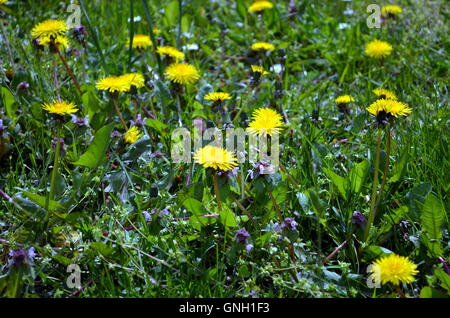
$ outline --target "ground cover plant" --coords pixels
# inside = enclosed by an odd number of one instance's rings
[[[450,297],[449,190],[448,25],[449,7],[446,1],[399,0],[395,3],[367,1],[200,1],[132,1],[58,1],[0,0],[0,294],[4,297],[360,297],[365,298]],[[239,128],[247,134],[243,149],[238,150],[194,138],[207,132],[210,127],[220,132]],[[271,156],[265,158],[266,149],[250,140],[267,140]],[[253,152],[260,155],[256,160],[239,160]],[[179,139],[185,132],[192,138]]]

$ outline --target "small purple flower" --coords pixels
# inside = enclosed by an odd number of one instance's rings
[[[130,126],[135,126],[140,127],[144,126],[145,122],[145,119],[147,118],[142,119],[142,118],[141,114],[138,114],[135,121],[131,120],[130,122]]]
[[[360,226],[364,226],[366,224],[367,220],[365,216],[360,212],[358,211],[354,211],[352,217],[352,223]]]
[[[147,211],[143,211],[142,213],[146,221],[152,220],[151,219],[151,214]]]
[[[236,232],[236,239],[238,243],[242,243],[243,244],[247,243],[248,239],[250,238],[250,234],[248,232],[244,227]]]
[[[274,173],[274,169],[275,167],[269,163],[268,163],[264,161],[260,161],[256,163],[253,163],[253,170],[248,170],[249,174],[248,175],[252,178],[250,179],[254,179],[261,175],[269,174],[273,174]]]
[[[251,250],[252,250],[254,246],[251,244],[246,244],[246,248],[245,246],[247,254],[249,254]]]
[[[34,47],[39,50],[43,50],[44,48],[45,47],[41,45],[40,42],[39,38],[34,38],[36,39],[33,39],[32,43],[33,47]]]
[[[22,91],[29,89],[30,85],[25,81],[23,81],[17,85],[17,90]]]
[[[87,126],[88,126],[89,122],[89,115],[87,115],[84,117],[78,117],[74,114],[71,114],[72,120],[72,122],[80,127]]]
[[[218,174],[220,176],[228,176],[226,177],[234,176],[236,177],[238,175],[239,167],[237,167],[233,169],[228,171],[219,171]]]
[[[116,130],[114,130],[111,134],[111,138],[117,138],[122,136],[122,134]]]
[[[280,227],[284,229],[285,228],[291,231],[297,231],[297,227],[296,229],[297,224],[294,218],[288,218],[290,217],[286,218],[285,219],[282,223]]]
[[[4,120],[0,119],[0,136],[2,135],[5,130],[6,130],[7,126],[5,126],[3,125],[3,121]]]
[[[33,264],[33,260],[36,255],[34,247],[31,247],[28,251],[24,250],[12,250],[8,253],[11,258],[9,262],[9,266],[19,267],[24,266],[31,265]]]

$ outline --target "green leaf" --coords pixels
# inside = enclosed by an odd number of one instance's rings
[[[333,183],[338,189],[340,193],[343,197],[346,201],[347,199],[348,180],[345,178],[340,176],[334,172],[326,168],[323,168],[323,170]]]
[[[90,145],[85,153],[75,162],[73,162],[74,165],[83,166],[93,169],[97,167],[100,162],[105,158],[105,153],[109,145],[111,138],[111,133],[113,129],[114,125],[110,124],[99,129],[95,135],[94,139]]]
[[[315,211],[317,216],[321,219],[324,215],[325,208],[322,202],[317,194],[313,189],[309,189],[308,191],[308,195],[312,206],[314,211]]]
[[[424,229],[430,239],[440,239],[442,235],[440,230],[445,220],[446,213],[442,202],[432,194],[430,194],[425,201],[422,208],[422,212],[420,216],[422,229]]]
[[[161,132],[166,129],[168,126],[162,122],[161,121],[149,118],[146,121],[146,125],[154,129],[159,133],[163,133]]]
[[[178,0],[174,0],[169,3],[165,8],[165,10],[164,23],[166,27],[170,27],[174,26],[178,22],[179,12],[179,2]]]
[[[401,180],[403,176],[406,169],[407,163],[409,158],[409,154],[406,150],[401,156],[399,160],[395,163],[392,171],[392,175],[390,179],[387,181],[390,183],[396,182]]]
[[[377,259],[383,256],[393,253],[393,252],[388,249],[385,248],[380,246],[373,246],[375,245],[367,247],[364,251],[365,253],[364,257],[364,261],[366,261],[368,262],[372,260]]]
[[[434,272],[435,276],[441,281],[441,285],[440,286],[447,290],[449,293],[450,291],[450,275],[449,275],[441,269],[436,269]]]
[[[6,110],[6,114],[12,119],[16,119],[16,114],[17,107],[13,107],[15,104],[15,100],[13,94],[5,87],[0,87],[0,91],[2,100],[2,102]]]
[[[358,194],[361,190],[361,188],[364,183],[365,179],[366,179],[369,168],[369,162],[365,160],[355,165],[350,172],[349,176],[350,182],[350,187],[351,191],[355,194]]]
[[[223,206],[222,210],[220,211],[219,212],[221,223],[226,227],[235,227],[237,224],[235,215],[228,206]]]
[[[430,287],[428,286],[424,287],[423,287],[420,293],[420,298],[449,298],[445,294],[438,290]]]
[[[37,194],[32,193],[27,191],[22,191],[23,195],[32,201],[40,207],[45,209],[46,202],[46,198]],[[64,209],[64,207],[56,201],[50,200],[49,205],[49,209],[50,211],[54,211],[58,209]]]
[[[421,210],[419,203],[423,203],[432,189],[432,185],[429,183],[423,183],[415,187],[407,193],[406,197],[408,200],[408,204],[410,215],[414,222],[415,221],[419,221]]]

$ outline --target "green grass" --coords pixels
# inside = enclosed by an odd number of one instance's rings
[[[129,23],[131,1],[82,1],[82,23],[88,31],[83,44],[71,38],[71,47],[81,52],[80,56],[65,55],[84,93],[81,97],[56,55],[62,98],[78,104],[82,115],[90,114],[89,127],[76,127],[67,115],[63,131],[65,151],[57,178],[55,199],[62,207],[48,210],[38,203],[48,197],[54,154],[51,144],[56,131],[55,120],[41,109],[41,104],[56,98],[52,53],[36,50],[31,44],[31,28],[45,19],[67,19],[65,2],[12,0],[3,6],[0,54],[0,117],[6,127],[0,147],[0,189],[12,197],[13,203],[0,199],[0,266],[0,292],[8,297],[65,297],[76,291],[67,287],[67,264],[79,264],[83,289],[79,297],[372,297],[375,291],[366,285],[368,264],[389,251],[411,258],[420,271],[413,283],[401,286],[407,297],[449,296],[449,278],[438,258],[448,259],[450,245],[448,221],[449,165],[448,23],[449,9],[444,1],[397,1],[404,10],[400,18],[374,30],[366,27],[367,6],[371,1],[320,1],[295,1],[297,12],[289,15],[288,1],[277,1],[274,9],[265,12],[261,19],[246,12],[251,1],[184,1],[181,20],[179,2],[148,1],[148,13],[140,1],[132,1],[135,23]],[[198,68],[203,76],[197,84],[187,87],[181,97],[183,126],[191,128],[193,119],[202,118],[220,127],[223,118],[202,97],[205,92],[221,89],[234,95],[228,103],[227,122],[236,117],[235,126],[245,128],[254,110],[265,105],[277,109],[288,123],[280,135],[281,162],[294,182],[283,172],[246,180],[247,197],[239,202],[254,219],[253,223],[233,200],[242,198],[238,178],[221,178],[222,201],[234,224],[227,224],[222,217],[197,219],[196,215],[219,213],[210,172],[195,164],[174,164],[170,157],[170,134],[178,126],[176,92],[167,79],[157,77],[167,66],[150,49],[141,54],[128,46],[130,34],[149,34],[152,25],[163,31],[152,35],[161,45],[196,44],[199,50],[184,50],[187,61]],[[107,94],[96,89],[94,84],[102,77],[142,71],[148,84],[137,92],[140,104],[158,119],[143,126],[144,137],[134,145],[123,147],[118,138],[103,138],[106,143],[92,168],[72,164],[87,150],[93,136],[105,125],[124,133]],[[350,221],[355,210],[368,217],[373,180],[377,129],[365,108],[377,99],[372,90],[379,87],[389,89],[412,108],[412,114],[394,121],[388,174],[397,178],[387,183],[367,245],[362,242],[363,230]],[[364,44],[376,38],[392,43],[393,53],[382,63],[364,55]],[[274,64],[285,64],[282,78],[271,72],[250,92],[250,65],[262,63],[268,71]],[[27,249],[34,246],[37,254],[31,266],[8,266],[10,250]],[[359,190],[339,189],[354,167],[365,160],[368,164]],[[272,42],[278,49],[262,59],[249,51],[253,41]],[[353,95],[352,113],[343,119],[333,100],[342,94]],[[118,100],[127,124],[134,116],[135,100],[123,93]],[[277,213],[296,219],[297,230],[274,233],[275,223],[281,223]],[[249,254],[235,239],[237,229],[247,228],[254,246]],[[389,283],[376,291],[377,297],[399,297],[395,288]],[[160,211],[170,205],[169,214],[147,222],[141,212]],[[346,240],[347,244],[325,265],[323,260]],[[22,91],[15,89],[24,80],[31,88]],[[380,167],[386,160],[384,134]],[[243,164],[246,175],[252,164]],[[348,8],[354,11],[350,15],[342,13]],[[140,107],[141,116],[148,117]]]

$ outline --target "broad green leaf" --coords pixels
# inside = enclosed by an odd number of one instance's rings
[[[312,206],[314,211],[317,213],[315,214],[321,218],[323,217],[325,210],[325,208],[323,204],[320,199],[315,190],[311,189],[308,190],[308,195]]]
[[[371,261],[387,255],[393,253],[393,252],[388,249],[384,248],[384,247],[372,245],[364,249],[365,255],[364,257],[365,261]]]
[[[415,187],[407,193],[406,197],[408,200],[408,204],[410,215],[413,220],[418,222],[420,218],[421,211],[421,207],[419,203],[423,203],[432,189],[432,185],[429,183],[423,183]]]
[[[100,162],[105,158],[105,153],[109,145],[111,138],[110,136],[114,126],[111,124],[106,126],[105,126],[98,130],[92,142],[89,146],[86,152],[75,162],[73,162],[74,165],[83,166],[93,169],[97,167]]]
[[[388,182],[391,183],[395,182],[400,181],[403,176],[406,169],[407,163],[409,158],[409,154],[406,150],[401,156],[399,160],[395,163],[392,171],[392,175]]]
[[[333,183],[338,189],[341,195],[342,195],[344,199],[348,199],[347,198],[348,180],[345,178],[340,176],[334,172],[329,169],[325,168],[323,168],[323,170]]]
[[[420,298],[448,298],[448,296],[436,289],[426,286],[427,287],[423,287],[420,293]],[[449,275],[448,277],[450,277]]]
[[[235,227],[237,223],[235,214],[233,213],[229,207],[224,205],[221,211],[219,211],[220,219],[222,224],[226,227]]]
[[[40,207],[45,209],[46,202],[46,198],[40,195],[32,193],[27,191],[22,191],[23,195],[32,201]],[[49,209],[50,211],[54,211],[58,209],[64,209],[64,207],[56,201],[50,200],[49,205]]]
[[[363,161],[355,165],[350,172],[349,176],[350,182],[350,187],[351,191],[355,194],[359,193],[361,190],[362,185],[363,185],[366,178],[369,167],[369,162],[366,160]]]
[[[441,269],[436,269],[434,272],[435,275],[441,282],[440,286],[447,290],[447,292],[450,292],[450,275],[449,275]]]
[[[164,22],[166,27],[171,27],[177,24],[179,15],[179,1],[177,0],[173,0],[165,7],[164,12],[165,10]]]
[[[423,205],[422,210],[421,216],[420,216],[422,228],[426,231],[430,239],[437,239],[441,238],[442,234],[440,230],[445,220],[446,213],[442,202],[432,194],[429,194]]]
[[[13,94],[5,87],[0,87],[0,91],[3,105],[5,107],[6,113],[11,119],[15,119],[16,117],[16,107],[14,107],[15,103],[15,100]]]
[[[159,133],[160,133],[168,127],[166,124],[158,120],[149,118],[146,121],[146,125],[154,129]]]

